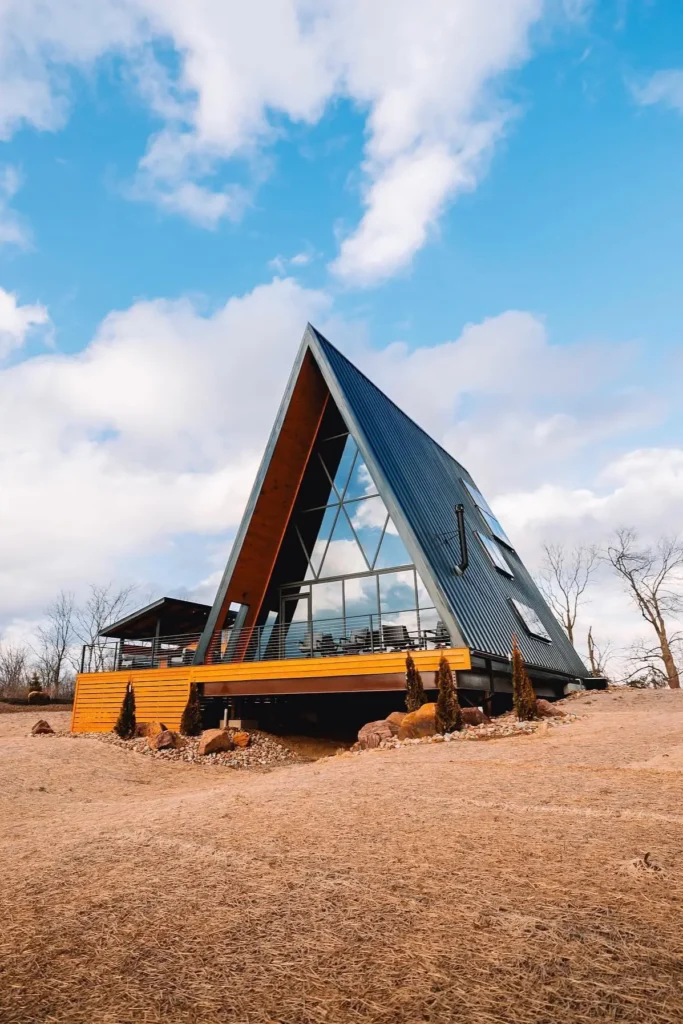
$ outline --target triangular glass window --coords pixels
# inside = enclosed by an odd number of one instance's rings
[[[341,500],[347,485],[354,462],[357,450],[355,443],[349,434],[344,437],[333,438],[322,442],[319,449],[319,456],[325,468],[327,475],[332,482],[336,493],[331,500]]]
[[[380,569],[412,564],[412,560],[400,537],[392,520],[389,518],[374,568]]]
[[[369,567],[373,568],[381,540],[387,523],[388,515],[382,499],[378,496],[345,503],[344,507],[365,556]]]
[[[347,517],[343,513],[338,516],[331,539],[318,575],[326,578],[368,571],[367,565]]]
[[[344,500],[354,499],[376,495],[378,492],[365,463],[359,453],[356,459],[352,470],[350,479],[344,496]]]
[[[318,574],[339,510],[339,505],[332,505],[323,510],[315,510],[302,513],[298,518],[296,525],[314,575]]]

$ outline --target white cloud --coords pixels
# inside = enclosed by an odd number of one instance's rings
[[[16,295],[6,291],[0,287],[0,360],[4,359],[9,354],[23,345],[29,332],[35,327],[47,324],[49,319],[46,307],[39,305],[19,305]]]
[[[529,31],[549,6],[544,0],[420,0],[256,0],[246,5],[235,0],[99,0],[6,0],[0,7],[0,137],[8,138],[22,123],[53,130],[61,126],[68,112],[71,75],[88,70],[106,55],[121,55],[144,101],[163,123],[143,156],[133,194],[154,197],[163,207],[209,227],[241,214],[247,197],[215,181],[225,162],[240,157],[258,167],[258,154],[292,122],[313,124],[337,96],[346,97],[367,113],[367,142],[363,167],[365,212],[358,227],[345,239],[333,269],[344,281],[368,285],[407,265],[428,236],[446,202],[474,184],[510,113],[500,96],[500,78],[529,57]]]
[[[21,178],[17,169],[11,165],[0,166],[0,245],[15,245],[25,249],[29,244],[29,235],[18,214],[11,207],[11,201],[20,188]]]
[[[683,69],[670,69],[656,71],[650,78],[643,83],[632,85],[632,92],[634,97],[639,104],[644,106],[648,105],[663,104],[683,114]]]
[[[0,476],[5,482],[0,510],[0,617],[32,617],[60,587],[82,587],[88,580],[115,577],[138,580],[150,572],[149,559],[172,561],[181,537],[224,537],[239,520],[307,318],[324,319],[330,304],[325,296],[284,279],[232,299],[210,316],[201,316],[188,301],[139,303],[105,319],[90,345],[78,355],[50,354],[34,357],[0,371]]]

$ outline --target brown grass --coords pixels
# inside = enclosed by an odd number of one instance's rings
[[[94,741],[26,737],[27,716],[4,716],[0,724],[0,1020],[7,1024],[43,1021],[85,1024],[267,1024],[414,1024],[423,1020],[443,1024],[587,1024],[591,1022],[678,1024],[683,1018],[683,806],[683,694],[668,691],[589,694],[569,706],[584,717],[562,730],[496,742],[421,746],[328,759],[256,776],[160,762]]]

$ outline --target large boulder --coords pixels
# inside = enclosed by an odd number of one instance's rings
[[[203,732],[200,739],[197,751],[198,755],[205,755],[227,751],[234,749],[234,743],[232,738],[226,730],[220,729],[211,729]]]
[[[426,703],[417,710],[406,714],[401,723],[398,733],[399,740],[430,737],[436,734],[436,703]]]
[[[232,736],[232,740],[235,747],[241,748],[245,748],[249,746],[251,738],[250,733],[244,730],[236,730]]]
[[[398,733],[401,725],[406,716],[406,712],[394,711],[386,719],[386,721],[392,731],[392,735],[396,736]]]
[[[555,706],[550,702],[544,699],[536,699],[536,710],[538,717],[542,718],[555,717],[566,717],[566,713],[561,709]]]
[[[485,715],[483,711],[476,707],[466,707],[461,710],[463,725],[475,726],[487,723],[491,720]]]
[[[145,737],[149,738],[154,737],[167,730],[167,726],[165,724],[158,721],[152,721],[150,722],[138,722],[136,726],[136,737]]]
[[[31,730],[31,735],[54,735],[54,731],[48,722],[44,720],[40,720],[35,723]]]
[[[359,730],[358,737],[358,748],[364,750],[377,748],[383,740],[391,739],[395,734],[389,724],[385,719],[368,723]]]
[[[150,748],[154,750],[181,749],[186,745],[186,741],[176,732],[171,730],[166,729],[154,735],[148,736],[148,744]]]

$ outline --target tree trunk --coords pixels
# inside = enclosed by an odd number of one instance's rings
[[[660,637],[660,641],[662,656],[670,688],[680,688],[680,676],[669,645],[668,639],[665,635]]]

